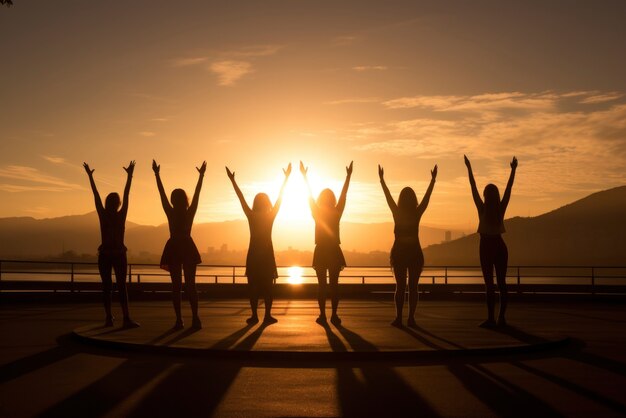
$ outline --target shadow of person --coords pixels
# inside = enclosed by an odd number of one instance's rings
[[[548,342],[548,340],[542,337],[537,336],[529,333],[521,329],[510,325],[506,325],[508,326],[494,328],[493,330],[501,334],[507,335],[521,342],[528,344],[538,344]]]
[[[342,415],[355,417],[370,416],[418,416],[435,417],[439,416],[436,410],[397,374],[390,365],[382,362],[363,362],[358,364],[357,368],[342,366],[337,367],[338,379],[337,387]],[[376,346],[356,333],[342,326],[336,328],[354,351],[380,351]],[[349,351],[338,336],[334,335],[330,327],[325,327],[332,351]],[[356,368],[360,371],[361,378],[357,375]]]
[[[211,349],[223,350],[228,349],[236,343],[241,338],[251,329],[253,328],[253,325],[249,324],[216,342],[211,346]]]

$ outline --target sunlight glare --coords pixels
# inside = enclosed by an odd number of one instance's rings
[[[300,267],[296,266],[293,266],[288,268],[288,272],[289,276],[287,280],[288,284],[299,284],[303,283],[303,279],[302,275],[304,270]]]

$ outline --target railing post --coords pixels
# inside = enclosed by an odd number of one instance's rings
[[[362,276],[362,284],[365,284],[365,276]]]
[[[0,261],[0,282],[2,279],[2,261]]]
[[[71,274],[70,278],[71,284],[71,292],[74,292],[74,263],[71,263],[70,266],[71,266],[71,270],[70,274]]]
[[[520,284],[521,284],[520,272],[520,268],[521,267],[517,266],[517,293],[520,294],[521,292]]]
[[[591,285],[592,295],[595,295],[595,267],[591,267]]]
[[[233,266],[232,269],[232,283],[235,284],[235,266]]]
[[[448,282],[448,267],[445,267],[445,283],[447,286]]]
[[[215,284],[219,283],[218,282],[218,277],[219,276],[215,275]]]
[[[128,264],[128,283],[131,283],[132,281],[132,264]]]

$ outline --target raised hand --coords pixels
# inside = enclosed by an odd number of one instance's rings
[[[300,171],[303,176],[306,177],[308,172],[308,167],[305,167],[302,161],[300,161]]]
[[[464,155],[464,161],[467,168],[471,168],[471,164],[470,161],[466,155]]]
[[[128,175],[132,176],[134,171],[135,165],[135,160],[131,160],[129,163],[128,167],[123,167],[125,171],[126,171]]]
[[[204,160],[200,168],[196,167],[196,168],[200,175],[204,175],[204,174],[206,170],[206,165],[208,164]]]
[[[235,179],[235,173],[230,171],[228,167],[227,166],[225,167],[227,174],[227,175],[231,181],[234,181]]]
[[[383,181],[384,179],[384,170],[383,168],[379,163],[378,168],[378,173],[380,181]]]
[[[348,176],[350,176],[352,174],[353,168],[353,161],[351,161],[350,165],[346,167],[346,171]]]
[[[433,169],[432,171],[431,169],[431,174],[433,181],[436,178],[438,170],[438,166],[436,164]]]
[[[518,161],[516,157],[514,156],[510,164],[511,168],[514,170],[516,169],[518,165]]]
[[[159,174],[160,172],[160,165],[157,165],[156,161],[153,158],[152,164],[152,168],[155,174]]]
[[[88,175],[91,176],[95,170],[96,169],[90,169],[89,165],[85,162],[84,161],[83,166]]]
[[[292,169],[292,165],[290,162],[287,168],[288,169],[283,169],[283,170],[285,177],[289,177],[291,173]]]

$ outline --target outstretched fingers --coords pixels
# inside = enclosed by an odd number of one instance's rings
[[[206,165],[208,164],[204,160],[200,168],[196,167],[196,169],[202,176],[205,173],[206,169]]]
[[[518,165],[518,161],[516,157],[514,156],[510,164],[510,165],[512,169],[516,169]]]
[[[96,170],[94,169],[90,169],[89,165],[85,162],[84,161],[83,166],[84,168],[87,173],[87,174],[91,175]]]
[[[156,161],[153,158],[152,163],[152,167],[153,171],[157,174],[159,174],[160,170],[160,165],[158,165]]]
[[[308,167],[305,167],[302,161],[301,160],[299,165],[301,174],[306,177],[306,176],[308,172]]]
[[[378,168],[378,173],[380,180],[383,180],[384,178],[384,170],[383,168],[379,163]]]
[[[291,174],[292,169],[292,165],[290,162],[288,166],[286,169],[283,169],[283,174],[284,172],[285,177],[289,177],[290,173]]]
[[[438,168],[437,164],[436,164],[433,169],[432,171],[431,169],[431,175],[433,179],[435,179],[437,175],[438,169]]]
[[[346,167],[346,169],[347,175],[351,175],[353,170],[353,161],[351,161],[350,165]]]

